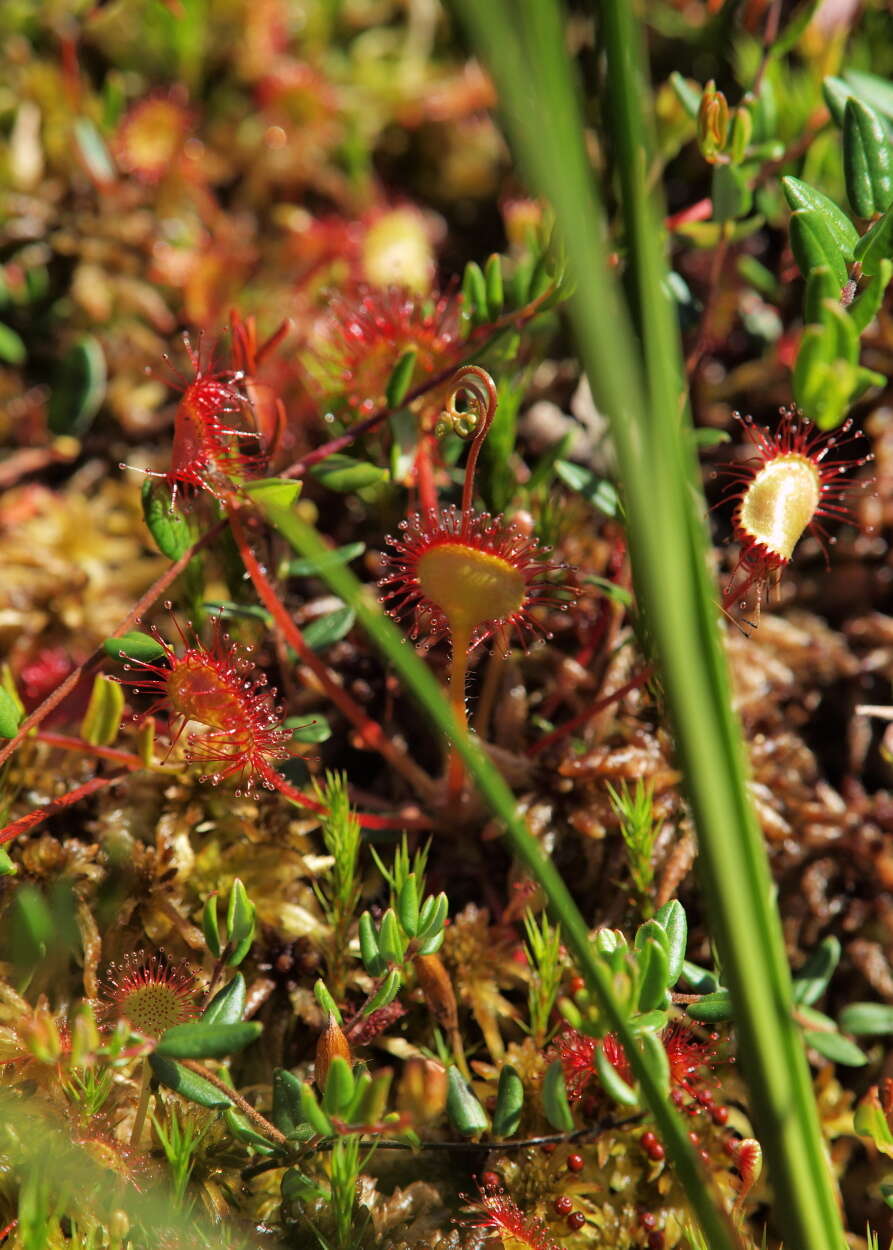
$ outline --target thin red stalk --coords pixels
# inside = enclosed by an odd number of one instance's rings
[[[419,509],[422,514],[437,513],[437,496],[434,482],[432,448],[432,435],[425,433],[420,436],[415,459],[415,476],[418,495]]]
[[[246,569],[263,604],[271,614],[287,641],[318,680],[324,692],[354,726],[367,748],[378,751],[423,797],[430,797],[434,788],[432,780],[389,739],[380,725],[369,717],[336,680],[331,672],[305,641],[300,630],[281,601],[252,550],[240,518],[233,510],[229,515],[230,528]]]
[[[679,226],[684,224],[705,221],[711,218],[713,211],[712,199],[706,197],[666,217],[664,223],[667,230],[671,232]]]
[[[262,779],[295,804],[322,815],[328,814],[326,807],[294,787],[275,770],[267,765],[261,764],[258,770]],[[385,816],[362,812],[354,812],[357,819],[362,828],[381,830],[402,830],[429,829],[431,823],[413,814],[404,817],[399,815]]]
[[[521,326],[537,314],[542,304],[555,292],[550,286],[545,292],[520,310],[505,315],[486,326],[489,336],[479,343],[474,353],[456,362],[413,388],[403,399],[400,407],[405,407],[449,379],[460,368],[469,363],[495,340],[503,330],[511,326]],[[295,462],[281,473],[281,477],[301,477],[312,466],[343,450],[364,434],[376,428],[392,413],[393,409],[385,405],[367,418]]]
[[[0,831],[0,845],[10,842],[20,835],[28,833],[39,826],[52,816],[66,809],[82,799],[126,777],[132,771],[128,768],[120,770],[107,776],[94,778],[64,795],[12,822]]]
[[[582,712],[546,735],[526,749],[527,757],[534,757],[550,746],[586,724],[597,714],[632,691],[640,687],[648,681],[652,674],[652,666],[647,665],[620,687],[597,701]]]
[[[81,739],[51,732],[42,731],[37,734],[38,741],[63,750],[77,751],[81,755],[110,760],[132,769],[143,769],[147,766],[139,756],[111,747],[94,745]]]
[[[104,659],[106,654],[102,648],[98,648],[55,689],[21,724],[17,732],[0,751],[0,768],[6,762],[32,729],[41,724],[46,718],[75,688],[83,676]],[[125,634],[137,624],[157,599],[186,567],[195,554],[212,541],[224,529],[225,521],[219,521],[168,568],[141,598],[132,610],[111,636],[119,637]]]

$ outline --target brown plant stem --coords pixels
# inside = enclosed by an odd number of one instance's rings
[[[284,1147],[287,1143],[287,1138],[247,1101],[222,1079],[195,1060],[179,1059],[177,1062],[214,1086],[228,1097],[258,1132],[277,1145]]]
[[[423,798],[430,799],[434,792],[434,782],[385,733],[381,726],[369,717],[337,681],[332,673],[305,641],[303,635],[284,606],[252,550],[239,514],[232,510],[229,515],[230,528],[246,569],[263,604],[273,617],[276,624],[303,663],[315,676],[324,692],[352,724],[368,749],[379,752],[409,783]]]

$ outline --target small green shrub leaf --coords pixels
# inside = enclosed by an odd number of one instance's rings
[[[448,1073],[447,1112],[452,1124],[461,1135],[467,1137],[478,1137],[488,1128],[489,1122],[485,1110],[455,1066],[450,1066]]]
[[[80,734],[84,741],[96,746],[108,746],[114,742],[119,732],[124,706],[124,695],[122,686],[117,682],[100,674],[95,679],[87,709],[80,726]]]
[[[355,621],[354,609],[346,605],[311,621],[303,630],[304,641],[314,650],[321,650],[335,643],[347,635]]]
[[[867,1061],[865,1054],[850,1040],[835,1032],[813,1031],[804,1031],[804,1040],[808,1046],[815,1050],[824,1057],[842,1065],[855,1067],[864,1065]]]
[[[141,631],[131,631],[121,636],[104,639],[102,646],[103,650],[107,655],[117,658],[125,658],[150,663],[162,657],[165,653],[162,644],[154,637]]]
[[[149,1063],[154,1074],[161,1084],[173,1090],[185,1098],[201,1106],[212,1109],[228,1108],[233,1105],[232,1100],[208,1081],[157,1052],[149,1056]]]
[[[49,401],[48,422],[53,434],[80,437],[87,431],[103,401],[106,389],[106,365],[104,353],[98,340],[88,334],[72,345],[61,362]]]
[[[22,708],[7,690],[0,686],[0,738],[10,739],[14,737],[23,718]]]
[[[518,1129],[522,1115],[524,1099],[524,1086],[521,1077],[511,1064],[505,1063],[500,1071],[492,1129],[494,1136],[502,1138],[511,1137]]]
[[[865,219],[887,209],[893,197],[893,166],[887,132],[878,114],[862,101],[852,97],[847,103],[844,112],[843,135],[843,157],[847,194],[854,212]]]
[[[733,1015],[731,998],[727,990],[720,990],[704,995],[699,1002],[690,1004],[686,1008],[687,1012],[693,1019],[704,1022],[720,1021],[731,1019]]]
[[[387,471],[367,461],[357,460],[342,454],[333,454],[319,464],[313,466],[310,471],[312,476],[328,489],[341,493],[350,493],[384,482],[388,476]]]
[[[893,1034],[893,1005],[876,1002],[859,1002],[849,1004],[840,1012],[839,1025],[843,1031],[859,1036],[880,1036]]]
[[[782,185],[785,196],[792,211],[810,209],[818,211],[824,219],[837,243],[839,249],[847,260],[852,260],[855,249],[859,241],[859,235],[857,229],[843,211],[826,195],[797,178],[789,176],[782,179]]]
[[[201,1021],[176,1025],[166,1031],[158,1042],[154,1053],[165,1058],[184,1059],[223,1058],[245,1047],[258,1038],[263,1030],[258,1022],[245,1022],[230,1024],[207,1024]]]
[[[542,1092],[543,1110],[551,1126],[559,1132],[571,1132],[574,1127],[573,1115],[570,1109],[561,1061],[556,1058],[548,1067],[543,1081]]]
[[[889,207],[861,238],[855,248],[855,259],[859,261],[866,276],[872,276],[878,273],[884,261],[893,260],[893,207]]]
[[[247,993],[245,980],[241,973],[236,973],[231,982],[217,993],[202,1013],[201,1020],[203,1024],[223,1025],[236,1024],[242,1021],[245,1009]]]
[[[824,217],[817,209],[799,210],[792,214],[789,227],[791,247],[800,270],[805,278],[813,269],[824,265],[831,271],[838,295],[848,279],[845,257]]]
[[[386,390],[386,399],[389,408],[396,409],[402,404],[410,388],[415,368],[417,355],[417,349],[413,347],[403,353],[392,371]]]

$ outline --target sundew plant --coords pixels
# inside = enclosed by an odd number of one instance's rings
[[[893,1245],[893,885],[892,502],[893,18],[882,1],[557,0],[10,0],[0,11],[0,1239],[3,1250],[438,1250],[876,1250]]]

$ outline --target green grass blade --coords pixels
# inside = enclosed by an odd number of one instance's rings
[[[623,484],[636,589],[663,678],[701,848],[699,866],[715,935],[734,1000],[742,1063],[777,1197],[776,1216],[790,1250],[840,1250],[844,1242],[803,1048],[793,1021],[790,978],[763,840],[747,796],[741,734],[731,710],[727,670],[717,625],[716,592],[707,574],[703,505],[684,429],[679,352],[663,282],[666,267],[659,251],[659,218],[645,191],[647,149],[641,119],[642,77],[638,56],[639,35],[627,0],[606,0],[597,8],[609,72],[614,161],[624,170],[621,180],[638,342],[631,318],[605,260],[607,232],[582,143],[582,122],[564,41],[560,7],[552,0],[523,0],[510,7],[501,0],[453,0],[496,80],[507,127],[533,187],[553,203],[571,271],[578,276],[570,311],[596,401],[611,419]]]
[[[446,737],[454,742],[472,778],[496,815],[501,819],[514,852],[527,866],[543,888],[554,917],[560,921],[567,944],[610,1025],[623,1044],[662,1139],[714,1250],[737,1250],[741,1243],[711,1195],[711,1184],[693,1150],[687,1135],[689,1126],[681,1120],[641,1059],[624,1013],[613,991],[610,974],[595,952],[585,924],[560,875],[519,816],[513,794],[482,748],[466,733],[461,730],[436,679],[396,627],[389,620],[369,590],[347,568],[325,561],[328,550],[316,530],[287,508],[258,496],[256,502],[262,514],[292,545],[300,555],[317,563],[320,575],[335,593],[355,610],[358,621],[391,664],[437,728]]]

